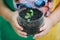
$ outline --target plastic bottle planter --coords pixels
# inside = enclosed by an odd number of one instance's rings
[[[39,33],[40,33],[39,28],[42,27],[43,23],[44,25],[44,17],[42,12],[36,9],[34,9],[30,8],[32,9],[27,9],[20,12],[19,14],[18,21],[19,25],[23,27],[24,30],[22,30],[28,34],[27,37],[29,35],[33,35]],[[27,16],[27,17],[26,18],[26,16]]]

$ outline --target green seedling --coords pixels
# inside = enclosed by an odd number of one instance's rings
[[[30,22],[30,19],[28,19],[27,22]]]
[[[33,10],[30,10],[27,14],[26,12],[25,19],[28,21],[26,22],[30,22],[30,18],[34,15]]]
[[[35,15],[33,14],[33,10],[30,10],[31,14],[31,16]]]
[[[26,19],[30,18],[30,14],[28,12],[25,16],[25,20]]]

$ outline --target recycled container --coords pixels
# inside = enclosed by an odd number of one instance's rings
[[[23,31],[27,33],[29,35],[33,35],[39,33],[40,33],[40,32],[39,28],[40,30],[40,26],[41,28],[44,23],[44,17],[42,12],[37,9],[30,8],[30,9],[23,10],[20,12],[19,13],[18,22],[21,27],[23,27]],[[34,14],[30,19],[30,22],[29,22],[24,18],[27,12],[29,12],[29,10],[33,10]]]

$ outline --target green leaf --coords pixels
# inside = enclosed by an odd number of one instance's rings
[[[30,10],[30,12],[33,12],[33,10]]]
[[[27,19],[27,22],[30,22],[30,19]]]
[[[25,14],[28,16],[30,16],[30,13]]]
[[[30,18],[30,14],[28,13],[26,13],[25,18],[26,19]]]
[[[30,19],[28,19],[34,15],[33,10],[30,10],[30,13],[26,13],[25,18],[26,20],[27,18],[27,22],[30,22]]]
[[[33,10],[30,10],[31,14],[32,17],[34,15]]]
[[[32,16],[35,14],[31,13],[31,17]]]
[[[30,16],[25,16],[25,19],[28,19],[29,17]]]

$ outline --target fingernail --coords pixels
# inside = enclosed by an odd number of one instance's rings
[[[23,28],[20,29],[23,30]]]
[[[35,37],[32,38],[35,39]]]
[[[24,34],[27,35],[27,33]]]
[[[35,36],[32,38],[35,39],[37,37]]]
[[[24,37],[27,38],[27,36]]]

